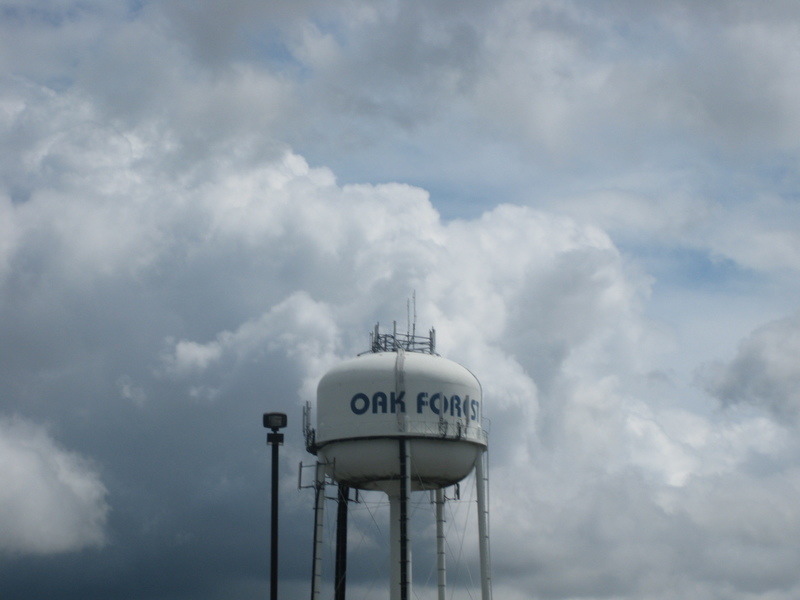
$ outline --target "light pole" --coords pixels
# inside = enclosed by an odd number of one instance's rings
[[[287,424],[287,414],[274,412],[263,414],[263,426],[272,430],[267,435],[267,444],[272,446],[272,452],[271,526],[271,550],[270,583],[270,600],[277,600],[278,574],[278,469],[279,465],[278,456],[278,450],[284,439],[284,434],[278,433],[279,429],[285,428]]]

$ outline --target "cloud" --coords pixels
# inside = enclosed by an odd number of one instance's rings
[[[372,323],[405,315],[407,297],[416,289],[418,320],[438,327],[440,351],[481,373],[496,439],[495,456],[521,466],[534,454],[536,431],[559,441],[584,425],[569,412],[578,405],[588,414],[607,404],[606,389],[582,406],[574,392],[610,366],[610,356],[630,355],[630,346],[647,328],[638,311],[648,288],[601,230],[525,207],[500,205],[474,220],[443,222],[425,191],[405,184],[338,185],[330,170],[312,167],[296,153],[244,167],[238,161],[219,155],[186,173],[163,169],[161,159],[172,153],[171,136],[153,137],[147,126],[123,130],[77,127],[94,108],[70,96],[71,110],[43,107],[57,98],[30,87],[17,91],[27,103],[17,118],[43,110],[56,116],[35,136],[41,151],[26,166],[32,176],[50,164],[48,185],[34,185],[25,200],[11,203],[14,242],[7,250],[7,270],[2,289],[13,302],[5,303],[3,327],[28,349],[15,360],[25,368],[4,373],[9,385],[37,389],[34,402],[17,395],[15,407],[38,419],[59,394],[66,427],[80,435],[88,429],[80,414],[94,414],[104,432],[80,442],[113,471],[114,540],[136,556],[149,545],[162,548],[199,535],[222,541],[222,532],[201,524],[205,511],[228,510],[240,503],[257,505],[258,487],[246,479],[257,458],[247,450],[247,423],[267,408],[266,389],[276,409],[298,415],[298,405],[313,398],[317,379],[334,362],[364,350]],[[51,323],[63,333],[55,346],[41,323]],[[303,455],[299,440],[285,450],[292,459]],[[90,395],[77,381],[93,381]],[[308,551],[297,548],[294,561]]]
[[[717,362],[709,365],[699,372],[699,376],[706,390],[727,406],[742,404],[754,406],[765,410],[780,420],[795,423],[800,413],[800,395],[797,390],[800,382],[800,370],[794,358],[800,349],[800,317],[793,315],[764,325],[755,330],[740,344],[736,357],[728,363]]]
[[[280,409],[291,418],[281,464],[287,586],[305,591],[311,538],[309,493],[296,491],[296,463],[308,460],[299,426],[301,405],[314,400],[316,381],[329,367],[366,349],[373,324],[407,326],[407,299],[415,292],[418,331],[436,326],[439,352],[468,366],[482,381],[489,416],[495,594],[510,598],[735,598],[796,598],[796,470],[794,338],[796,306],[795,105],[795,4],[746,9],[740,4],[608,2],[600,10],[583,2],[466,2],[456,16],[446,2],[373,3],[262,3],[243,0],[220,8],[212,3],[5,3],[0,65],[0,373],[3,401],[2,442],[35,485],[60,499],[42,509],[71,520],[61,546],[11,550],[18,557],[0,567],[1,594],[73,597],[257,596],[264,590],[266,459],[260,413]],[[366,540],[350,566],[361,590],[378,585],[372,566],[385,542],[374,528],[379,512],[354,518],[354,535]],[[731,339],[747,336],[733,361],[709,365],[693,389],[688,375],[697,364],[724,356]],[[39,520],[14,520],[17,539],[38,540]],[[419,569],[432,556],[420,508]],[[14,497],[0,503],[0,511],[36,509]],[[477,549],[465,535],[462,558],[473,566]],[[64,451],[38,423],[56,423]]]
[[[266,313],[260,317],[242,324],[234,331],[220,332],[213,341],[203,344],[186,340],[177,341],[169,339],[161,358],[164,375],[177,379],[193,382],[208,378],[218,382],[238,373],[237,364],[262,362],[269,352],[281,351],[290,360],[299,365],[303,380],[299,394],[304,400],[311,401],[315,396],[317,382],[326,369],[337,363],[338,330],[327,305],[313,300],[304,292],[300,291],[274,306]],[[219,392],[208,386],[200,388],[193,386],[193,393],[215,397]],[[208,370],[216,371],[209,377]]]
[[[8,555],[49,554],[100,546],[106,542],[106,525],[109,508],[106,489],[95,466],[83,457],[60,447],[43,428],[25,419],[3,417],[0,421],[0,476],[4,482],[0,495],[0,551]]]
[[[65,428],[85,433],[80,411],[95,415],[108,431],[83,444],[113,472],[114,541],[127,553],[147,562],[145,548],[178,553],[170,561],[178,573],[216,544],[228,545],[232,530],[247,541],[235,555],[248,566],[260,543],[249,529],[263,490],[251,479],[260,459],[251,448],[258,412],[273,408],[298,416],[301,403],[313,400],[316,380],[331,365],[364,349],[372,323],[405,315],[407,298],[416,289],[418,322],[437,326],[440,352],[468,366],[482,378],[491,428],[493,471],[493,531],[499,577],[517,589],[535,588],[545,595],[635,595],[669,588],[667,568],[683,568],[678,548],[713,525],[701,502],[712,479],[759,481],[738,472],[757,455],[780,458],[788,444],[771,426],[745,418],[727,425],[676,407],[651,405],[634,383],[658,366],[660,340],[642,311],[653,281],[629,264],[603,229],[532,208],[501,203],[475,219],[443,221],[424,190],[406,184],[339,185],[330,169],[312,167],[298,154],[243,165],[236,157],[214,156],[188,171],[161,168],[173,151],[171,136],[153,136],[147,127],[116,130],[73,127],[95,109],[78,98],[67,98],[70,110],[43,108],[57,98],[30,87],[18,91],[27,104],[17,117],[43,110],[57,116],[36,135],[39,150],[27,164],[28,174],[49,168],[48,185],[34,185],[24,201],[8,203],[13,230],[7,250],[5,327],[27,343],[24,376],[6,371],[7,382],[40,390],[34,404],[19,395],[16,407],[35,419],[66,385]],[[687,590],[701,591],[711,575],[737,586],[734,570],[713,574],[703,555]],[[114,300],[114,309],[57,311],[66,297],[75,308],[92,298]],[[204,577],[206,582],[256,578],[254,566],[240,579],[227,563]],[[38,329],[45,316],[64,333],[59,347]],[[205,517],[243,510],[227,532]],[[308,460],[298,438],[284,448],[287,461]],[[299,500],[285,515],[300,531],[305,523]],[[89,398],[73,382],[91,373],[95,391]],[[121,583],[134,575],[117,565],[112,551],[106,559]],[[309,547],[290,550],[287,560],[303,564]],[[763,585],[775,585],[782,575],[777,572]],[[684,506],[699,502],[690,516]],[[742,498],[744,515],[753,506]]]

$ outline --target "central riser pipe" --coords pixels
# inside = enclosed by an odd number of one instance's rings
[[[394,492],[389,494],[390,508],[390,537],[391,583],[390,596],[391,600],[410,600],[412,583],[411,578],[411,546],[408,531],[408,507],[411,488],[410,481],[410,460],[409,445],[406,439],[400,439],[399,446],[400,479]]]

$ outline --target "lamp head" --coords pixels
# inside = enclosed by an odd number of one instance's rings
[[[272,412],[263,414],[263,426],[275,432],[287,426],[287,415],[284,413]]]

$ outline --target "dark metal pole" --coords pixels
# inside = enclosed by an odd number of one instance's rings
[[[401,561],[400,596],[401,600],[409,600],[410,574],[409,564],[408,533],[408,472],[409,466],[407,463],[408,459],[407,442],[405,439],[400,439],[399,444],[400,476],[400,547]]]
[[[271,429],[271,433],[267,433],[267,444],[272,446],[271,513],[270,588],[270,600],[277,600],[278,578],[278,480],[279,458],[279,446],[284,442],[284,435],[277,432],[287,426],[287,417],[285,413],[277,413],[273,412],[263,414],[263,424],[265,428]]]
[[[270,580],[270,600],[277,600],[278,574],[278,492],[279,444],[272,440],[272,479],[271,502],[271,557]],[[269,434],[269,437],[276,436],[284,437],[282,434]]]
[[[349,486],[343,483],[339,483],[338,490],[337,524],[336,539],[335,570],[335,600],[345,600],[346,591],[347,547],[348,513],[349,491]]]
[[[316,465],[315,482],[314,526],[313,543],[311,599],[312,600],[319,600],[320,595],[321,573],[321,556],[320,554],[323,535],[323,524],[325,493],[325,466],[318,461]]]

